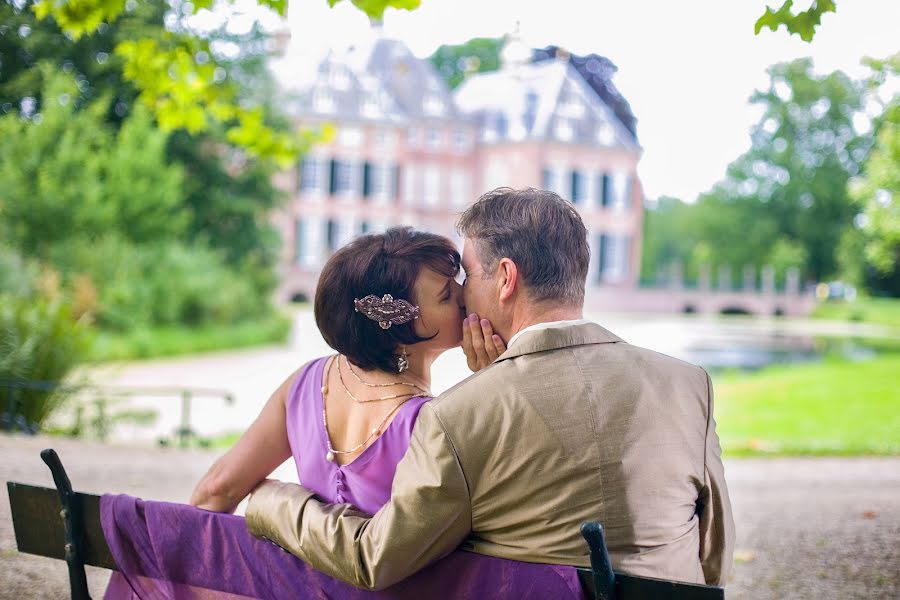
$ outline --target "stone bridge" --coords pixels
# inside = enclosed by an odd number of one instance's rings
[[[776,289],[774,268],[765,266],[761,271],[761,285],[757,286],[756,270],[751,267],[744,269],[742,286],[736,290],[731,284],[730,270],[726,267],[720,269],[716,288],[712,286],[708,270],[702,270],[696,287],[684,286],[680,270],[676,265],[672,270],[669,280],[665,285],[629,288],[609,286],[599,286],[588,289],[586,296],[586,309],[596,311],[718,314],[749,314],[763,316],[808,316],[817,305],[813,292],[801,292],[798,270],[792,269],[787,272],[783,290]]]

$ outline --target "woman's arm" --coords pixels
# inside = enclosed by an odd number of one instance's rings
[[[297,373],[296,371],[274,392],[255,421],[231,449],[214,463],[197,485],[191,496],[189,504],[211,511],[231,513],[253,488],[291,455],[287,436],[285,411],[287,396]]]

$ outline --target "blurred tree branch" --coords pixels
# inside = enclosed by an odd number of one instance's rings
[[[149,109],[165,131],[184,129],[191,133],[206,131],[216,122],[225,127],[228,141],[257,157],[271,159],[284,166],[291,164],[317,137],[316,133],[304,131],[282,132],[264,123],[262,108],[239,102],[237,88],[227,77],[209,43],[189,27],[188,18],[201,10],[214,8],[214,0],[195,0],[189,3],[173,2],[174,24],[156,35],[141,35],[119,42],[114,53],[124,61],[124,77],[137,88],[139,101]],[[40,19],[52,18],[68,36],[75,40],[115,21],[138,6],[139,0],[42,0],[34,5],[33,10]],[[374,19],[380,19],[387,7],[411,10],[417,8],[421,0],[352,0],[352,4]],[[287,10],[287,0],[256,0],[259,6],[268,8],[283,17]],[[331,7],[342,0],[327,0]],[[222,5],[230,5],[234,0],[224,0]]]

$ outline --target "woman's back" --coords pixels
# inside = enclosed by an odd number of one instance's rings
[[[330,357],[323,357],[309,363],[298,372],[286,401],[286,423],[288,439],[301,484],[328,502],[352,504],[368,514],[374,514],[389,498],[396,466],[407,450],[413,427],[420,408],[430,398],[426,397],[413,397],[403,403],[378,437],[349,463],[342,465],[326,458],[329,446],[324,420],[325,399],[322,390]],[[388,400],[383,408],[386,413],[393,404]]]

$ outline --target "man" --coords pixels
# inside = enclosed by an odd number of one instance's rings
[[[691,582],[723,585],[732,563],[734,530],[713,415],[712,387],[703,369],[626,343],[598,325],[583,319],[582,311],[589,256],[586,228],[572,205],[550,191],[501,188],[485,194],[461,216],[458,226],[465,239],[463,258],[466,308],[487,321],[469,320],[469,328],[484,323],[485,336],[468,334],[464,341],[471,367],[489,359],[490,324],[509,347],[490,365],[427,404],[420,410],[408,451],[396,470],[390,502],[370,518],[347,505],[324,505],[295,483],[263,482],[250,498],[246,520],[252,533],[270,539],[322,571],[359,587],[381,589],[401,580],[459,546],[488,555],[522,561],[589,566],[588,550],[578,530],[583,521],[602,523],[614,568],[625,573]]]

